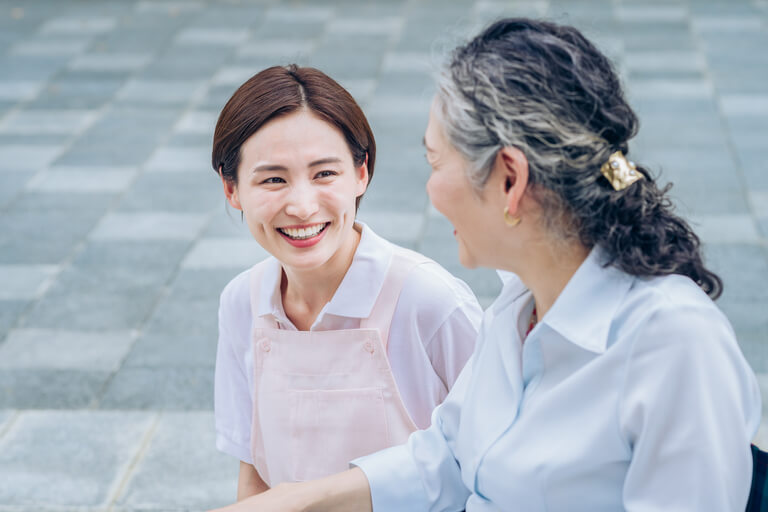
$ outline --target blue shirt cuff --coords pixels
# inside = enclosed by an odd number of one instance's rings
[[[429,506],[421,480],[419,472],[414,462],[407,445],[400,445],[383,450],[370,455],[353,460],[349,465],[359,467],[365,474],[370,485],[373,512],[423,511],[428,510]]]

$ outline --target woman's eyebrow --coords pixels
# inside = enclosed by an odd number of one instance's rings
[[[259,171],[286,171],[287,169],[286,167],[281,165],[275,164],[263,164],[255,167],[253,169],[254,172]]]
[[[313,166],[323,165],[331,163],[339,163],[343,160],[337,157],[327,157],[325,158],[319,159],[311,162],[308,167],[315,167]]]

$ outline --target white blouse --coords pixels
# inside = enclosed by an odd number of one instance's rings
[[[403,402],[419,429],[429,426],[432,411],[446,396],[472,352],[483,312],[468,286],[436,263],[418,265],[408,277],[401,292],[392,318],[388,347],[389,362]],[[253,358],[251,338],[252,324],[249,271],[245,271],[233,279],[225,288],[220,297],[218,346],[215,377],[215,412],[217,449],[251,464],[250,446],[253,396]],[[321,311],[310,330],[333,330],[359,328],[361,319],[368,318],[381,289],[394,246],[377,235],[363,223],[358,222],[362,227],[361,239],[346,275],[330,302]],[[282,270],[280,262],[271,257],[271,262],[262,279],[259,303],[259,315],[270,314],[277,320],[280,328],[297,330],[284,312],[280,290]]]
[[[760,422],[761,403],[756,378],[740,351],[728,320],[692,280],[681,276],[638,278],[602,264],[602,252],[595,248],[550,309],[522,344],[532,308],[532,296],[516,276],[508,280],[496,302],[486,311],[476,350],[445,402],[434,411],[431,428],[413,433],[407,443],[354,461],[370,479],[374,511],[543,511],[744,511],[751,479],[750,442]]]

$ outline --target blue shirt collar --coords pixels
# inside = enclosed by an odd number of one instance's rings
[[[622,300],[634,281],[634,277],[613,266],[605,267],[605,252],[596,246],[573,275],[551,308],[538,322],[547,326],[568,341],[586,350],[597,353],[602,353],[606,350],[611,323]],[[499,314],[505,309],[510,308],[519,313],[523,305],[531,299],[530,292],[522,281],[513,273],[500,271],[498,273],[504,284],[502,291],[492,306],[493,314]],[[518,303],[517,307],[511,308],[514,303]]]
[[[551,308],[540,321],[577,346],[596,353],[603,353],[607,348],[609,333],[616,312],[633,283],[635,278],[614,266],[605,267],[606,255],[602,249],[595,246],[585,260],[571,278]]]

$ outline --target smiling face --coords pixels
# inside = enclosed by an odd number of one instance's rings
[[[434,207],[452,223],[458,244],[459,258],[462,264],[469,268],[487,265],[487,254],[493,251],[494,242],[493,227],[488,225],[488,205],[473,187],[467,176],[466,169],[469,162],[448,142],[441,124],[435,113],[436,104],[433,104],[424,138],[424,142],[427,152],[427,159],[433,170],[427,184],[427,190],[430,200]]]
[[[334,262],[350,258],[355,249],[358,239],[353,228],[356,210],[355,199],[364,193],[368,182],[367,164],[355,168],[349,148],[341,132],[330,124],[304,109],[272,120],[265,124],[242,145],[236,185],[224,180],[225,191],[232,206],[243,211],[245,220],[254,238],[286,267],[299,271],[333,266]]]

